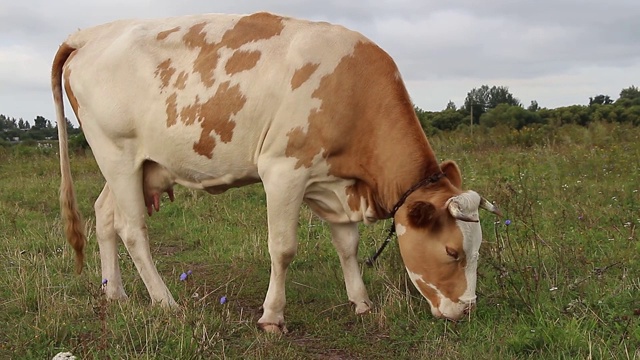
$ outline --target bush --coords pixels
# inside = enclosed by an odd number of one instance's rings
[[[80,132],[80,133],[76,135],[70,136],[69,141],[69,147],[70,151],[82,154],[84,154],[87,149],[89,149],[89,146],[84,135],[84,133]]]

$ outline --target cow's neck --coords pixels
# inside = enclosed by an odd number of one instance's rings
[[[418,181],[439,171],[438,163],[419,123],[412,102],[396,66],[391,57],[374,44],[367,41],[362,41],[355,45],[351,55],[343,57],[331,75],[323,77],[319,87],[313,93],[313,97],[321,100],[321,106],[310,115],[308,133],[315,136],[299,138],[296,147],[304,148],[316,144],[321,144],[330,166],[330,174],[347,179],[353,179],[357,182],[347,189],[349,204],[352,211],[362,210],[358,204],[363,197],[375,214],[375,218],[386,218],[402,194]],[[319,150],[314,149],[309,154],[317,154]],[[323,138],[332,141],[322,143]]]
[[[376,211],[376,218],[385,218],[390,216],[392,210],[404,194],[413,186],[419,182],[439,172],[440,168],[434,154],[421,129],[418,134],[412,134],[411,138],[403,137],[394,141],[388,142],[390,135],[380,134],[388,139],[385,143],[395,145],[393,150],[379,154],[375,161],[382,165],[372,165],[373,168],[379,167],[379,173],[375,181],[369,182],[370,200],[370,207]]]
[[[374,125],[368,124],[366,141],[354,143],[352,148],[332,161],[332,173],[340,177],[355,179],[356,183],[348,188],[349,204],[352,210],[361,210],[359,206],[361,199],[365,200],[372,216],[376,219],[389,218],[392,209],[405,192],[418,182],[440,171],[436,158],[417,120],[410,116],[414,114],[406,114],[403,120],[378,122]],[[350,157],[349,161],[344,161],[346,156]]]

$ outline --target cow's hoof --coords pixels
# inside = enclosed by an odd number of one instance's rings
[[[176,310],[180,308],[180,307],[176,301],[172,298],[172,297],[168,299],[156,300],[152,300],[152,306],[158,306],[164,309],[171,310]]]
[[[277,334],[286,334],[288,331],[285,325],[284,324],[266,323],[258,323],[258,327],[262,330],[268,333]]]
[[[355,306],[355,313],[358,315],[362,315],[366,314],[370,312],[373,305],[371,301],[369,300],[365,300],[356,303],[352,302]]]
[[[124,302],[128,300],[129,299],[127,294],[122,290],[123,291],[119,291],[117,290],[111,291],[111,289],[107,288],[106,292],[105,290],[105,295],[108,300],[115,301],[120,301]]]

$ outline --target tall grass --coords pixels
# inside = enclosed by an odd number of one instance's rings
[[[288,273],[286,318],[289,335],[275,336],[259,332],[255,326],[268,282],[269,260],[266,243],[266,203],[260,185],[236,189],[215,197],[179,187],[176,203],[163,203],[162,210],[149,219],[152,248],[159,270],[182,308],[172,313],[150,306],[147,292],[123,246],[119,255],[129,302],[107,302],[102,294],[92,206],[104,183],[90,154],[72,158],[74,180],[89,232],[86,271],[78,277],[73,273],[73,251],[65,244],[59,221],[57,190],[59,180],[57,154],[23,149],[3,149],[0,155],[0,279],[0,358],[45,359],[60,351],[70,351],[82,358],[180,359],[219,358],[337,359],[440,358],[587,358],[640,359],[640,193],[640,128],[593,123],[590,127],[539,128],[516,131],[498,129],[442,134],[430,140],[439,157],[456,159],[463,171],[464,185],[495,201],[505,213],[505,220],[482,215],[484,238],[479,269],[479,305],[467,321],[452,323],[433,319],[426,301],[411,287],[394,242],[372,268],[363,267],[363,275],[375,307],[369,315],[356,316],[348,303],[339,262],[331,244],[328,228],[304,207],[299,220],[299,251]],[[361,228],[360,258],[368,257],[384,239],[386,222]],[[186,281],[179,281],[181,272],[193,271]]]

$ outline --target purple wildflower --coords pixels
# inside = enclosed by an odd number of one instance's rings
[[[101,283],[103,286],[107,284],[108,282],[109,281],[105,278],[103,278]]]
[[[187,275],[191,275],[192,274],[192,270],[188,270],[187,273]]]
[[[506,221],[505,219],[505,225],[508,226],[511,224],[511,220],[507,219]]]
[[[186,273],[182,273],[180,276],[180,281],[186,281],[188,276]]]
[[[225,304],[227,302],[227,298],[226,296],[222,296],[220,299],[220,304]]]

